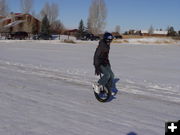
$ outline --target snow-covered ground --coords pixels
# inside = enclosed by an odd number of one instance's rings
[[[93,59],[93,55],[97,45],[93,44],[66,44],[58,42],[28,41],[0,41],[0,135],[91,135],[164,135],[166,121],[177,121],[180,117],[180,52],[180,45],[143,45],[121,44],[112,44],[110,52],[110,61],[117,81],[116,86],[118,93],[111,101],[103,104],[98,102],[95,98],[90,84],[99,78],[94,76]]]

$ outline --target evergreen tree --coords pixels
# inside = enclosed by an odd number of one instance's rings
[[[82,18],[79,24],[79,32],[82,33],[83,33],[85,29],[84,24]]]
[[[168,28],[168,36],[176,36],[177,34],[173,27],[172,26]]]
[[[41,29],[41,33],[45,34],[49,34],[50,32],[49,28],[50,29],[49,21],[47,17],[47,15],[45,15],[42,20]]]
[[[81,21],[80,21],[77,35],[77,38],[81,38],[83,35],[85,31],[85,28],[82,18]]]

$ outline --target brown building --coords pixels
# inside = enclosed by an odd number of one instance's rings
[[[3,33],[3,32],[6,33],[18,32],[21,31],[26,32],[30,34],[37,33],[39,33],[40,29],[40,21],[31,15],[29,14],[17,13],[13,13],[8,16],[6,17],[1,17],[0,20],[0,32]]]
[[[72,30],[68,30],[64,31],[64,34],[67,35],[76,35],[78,31],[78,29],[70,29]]]

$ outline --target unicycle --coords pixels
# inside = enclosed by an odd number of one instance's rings
[[[100,90],[100,93],[96,93],[94,90],[94,94],[96,98],[99,102],[105,102],[109,100],[112,94],[111,93],[110,87],[109,89],[108,86],[104,86],[102,90]],[[100,75],[100,79],[102,77],[101,73]]]

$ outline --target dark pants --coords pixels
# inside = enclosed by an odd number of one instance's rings
[[[99,84],[107,87],[111,89],[113,86],[114,77],[114,73],[112,71],[110,66],[109,65],[105,66],[102,65],[100,66],[101,72],[103,75],[99,80],[98,82]]]

